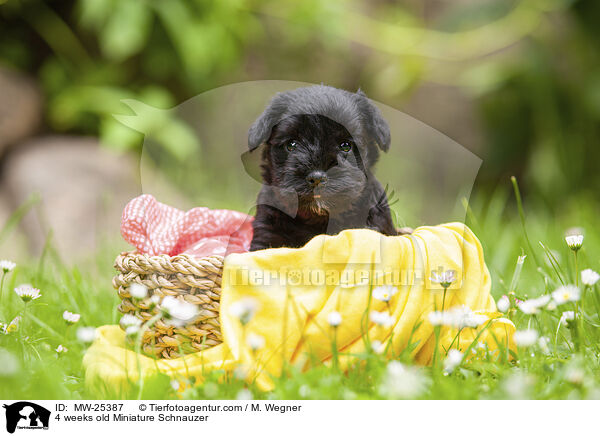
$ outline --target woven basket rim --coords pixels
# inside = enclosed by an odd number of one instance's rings
[[[226,257],[221,255],[215,254],[207,256],[197,256],[190,254],[185,253],[181,253],[176,255],[170,255],[166,253],[162,254],[155,255],[151,255],[146,253],[142,253],[137,250],[133,250],[129,251],[122,251],[116,258],[123,256],[123,257],[128,256],[136,256],[148,258],[150,259],[155,258],[162,258],[166,257],[171,258],[179,257],[190,258],[196,260],[200,260],[210,258],[224,259]]]

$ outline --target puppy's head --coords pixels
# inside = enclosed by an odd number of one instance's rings
[[[362,92],[352,93],[325,86],[314,86],[277,94],[263,113],[250,128],[248,140],[250,150],[255,150],[261,143],[267,143],[263,155],[263,178],[266,183],[298,194],[300,214],[317,214],[336,213],[355,206],[355,200],[361,196],[371,174],[371,169],[378,159],[379,149],[387,151],[390,144],[389,128],[378,110]]]

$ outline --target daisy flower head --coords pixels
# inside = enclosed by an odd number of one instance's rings
[[[442,325],[460,329],[467,327],[475,328],[487,322],[489,319],[486,315],[474,313],[471,309],[464,305],[454,307],[442,312],[438,311],[431,312],[428,316],[430,323],[435,326]]]
[[[142,324],[142,320],[130,314],[126,314],[121,317],[119,323],[121,328],[125,330],[127,335],[131,335],[136,334]]]
[[[265,345],[265,339],[263,336],[253,333],[249,333],[247,337],[246,342],[250,349],[254,352],[258,351],[258,350],[263,348]]]
[[[538,339],[539,335],[537,331],[533,329],[528,329],[524,330],[518,330],[513,333],[513,338],[517,346],[524,347],[529,347],[535,344]]]
[[[444,362],[444,372],[450,373],[458,366],[462,363],[463,357],[463,353],[457,349],[450,349]]]
[[[581,385],[585,380],[585,372],[583,368],[579,365],[575,364],[571,364],[565,372],[565,379],[571,383],[578,385]]]
[[[148,293],[148,288],[142,284],[134,283],[129,286],[129,294],[134,298],[139,299],[143,299],[147,297]]]
[[[372,311],[370,314],[370,319],[371,321],[379,326],[385,327],[389,327],[395,324],[395,319],[390,315],[386,312]]]
[[[534,315],[540,313],[540,309],[545,306],[550,302],[550,295],[542,295],[541,297],[526,300],[518,303],[518,308],[524,313],[528,315]]]
[[[567,324],[571,321],[575,320],[575,312],[573,311],[566,311],[561,314],[561,318],[560,319],[559,324]]]
[[[154,295],[150,298],[149,303],[150,309],[154,308],[160,304],[161,300],[159,295]]]
[[[183,326],[192,322],[193,322],[199,313],[198,307],[195,305],[178,299],[172,296],[167,296],[163,298],[161,305],[161,309],[169,324],[177,326]]]
[[[545,354],[549,354],[550,350],[548,346],[550,343],[550,339],[546,336],[541,336],[538,340],[538,345],[543,353]]]
[[[428,319],[430,323],[434,326],[437,326],[444,325],[445,318],[444,314],[447,312],[435,311],[433,311],[428,314]]]
[[[247,401],[249,401],[253,399],[253,395],[251,391],[246,388],[242,388],[236,395],[236,400]]]
[[[238,319],[242,325],[246,325],[253,318],[255,314],[258,309],[258,302],[253,298],[247,297],[239,300],[230,305],[230,314]]]
[[[67,324],[71,325],[77,323],[80,319],[80,314],[71,313],[71,312],[65,310],[63,314],[63,319],[65,320]]]
[[[33,287],[29,285],[22,285],[14,289],[15,293],[21,298],[24,303],[27,303],[31,301],[41,297],[40,290]]]
[[[574,302],[580,300],[580,291],[578,287],[573,285],[566,285],[560,287],[553,292],[552,295],[553,300],[559,305],[564,304],[570,302]]]
[[[93,327],[82,327],[78,328],[76,333],[77,339],[81,342],[85,343],[89,343],[93,341],[95,339],[96,335],[96,329]]]
[[[497,302],[497,309],[501,312],[506,312],[509,310],[510,306],[510,302],[509,298],[505,295],[503,295]]]
[[[436,271],[432,271],[431,276],[431,280],[436,283],[440,284],[444,288],[448,288],[456,279],[456,272],[453,270],[446,270],[439,273]]]
[[[0,270],[5,274],[12,271],[16,266],[17,265],[13,262],[9,260],[0,260]]]
[[[383,302],[389,302],[391,299],[398,291],[397,287],[391,286],[380,286],[373,289],[372,296],[376,299]]]
[[[585,285],[590,287],[595,285],[600,279],[600,274],[591,269],[586,269],[582,271],[581,272],[581,282]]]
[[[569,248],[573,251],[577,252],[581,248],[583,244],[584,236],[581,234],[571,234],[573,235],[568,235],[564,238]]]
[[[417,368],[404,365],[398,361],[392,361],[388,363],[381,385],[379,388],[380,394],[386,398],[391,399],[398,399],[415,398],[422,394],[427,388],[429,384],[429,379],[424,375],[422,371]]]
[[[7,325],[4,326],[4,333],[7,334],[17,331],[20,323],[21,321],[21,316],[17,316]]]
[[[336,311],[333,311],[328,314],[327,320],[329,325],[333,327],[338,327],[342,322],[342,317],[340,313]]]
[[[381,354],[385,351],[386,345],[380,341],[379,340],[375,340],[370,343],[372,351],[376,354]]]

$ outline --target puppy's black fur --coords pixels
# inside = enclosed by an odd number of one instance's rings
[[[370,228],[387,235],[396,235],[384,189],[371,172],[379,157],[379,149],[387,151],[390,144],[389,128],[378,110],[360,90],[357,94],[321,85],[304,88],[278,94],[250,129],[248,141],[250,150],[254,150],[262,143],[266,144],[262,154],[262,176],[265,184],[259,194],[251,250],[279,247],[300,247],[318,234],[334,234],[349,228]]]

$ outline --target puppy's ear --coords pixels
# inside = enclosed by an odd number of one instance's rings
[[[356,93],[358,99],[358,103],[361,110],[365,117],[367,125],[366,126],[368,132],[378,145],[384,152],[388,152],[391,142],[391,136],[389,127],[378,108],[370,101],[363,91],[359,89]]]
[[[273,126],[279,122],[282,114],[285,109],[284,99],[282,94],[277,94],[270,103],[269,105],[257,120],[253,123],[248,132],[248,146],[250,151],[254,150],[269,139]]]

